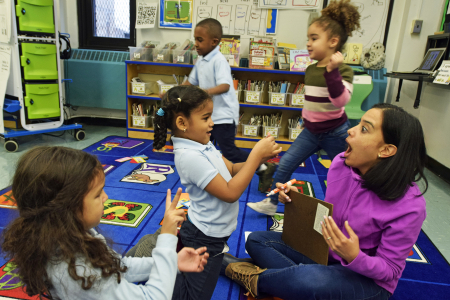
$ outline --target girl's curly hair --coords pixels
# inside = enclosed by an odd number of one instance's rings
[[[329,32],[329,37],[339,37],[339,42],[336,48],[336,51],[340,51],[350,35],[352,37],[352,32],[360,28],[360,14],[358,11],[357,7],[350,3],[350,0],[337,0],[335,1],[331,1],[329,5],[321,11],[321,17],[314,19],[312,23],[318,23],[322,27],[324,31]]]
[[[12,193],[17,203],[20,216],[10,223],[3,233],[3,241],[2,248],[6,259],[13,259],[13,263],[18,269],[18,273],[26,288],[26,292],[29,296],[46,294],[50,296],[49,291],[52,285],[49,275],[46,270],[47,265],[52,263],[67,262],[69,275],[75,280],[80,282],[81,288],[90,289],[98,278],[77,273],[76,266],[77,257],[83,257],[95,268],[100,268],[102,277],[116,276],[120,283],[121,273],[126,271],[126,267],[121,266],[121,259],[101,240],[92,236],[85,230],[82,219],[83,203],[84,198],[91,188],[94,181],[99,176],[104,176],[102,165],[96,157],[83,151],[62,147],[36,147],[24,154],[19,160],[15,174],[13,178]]]

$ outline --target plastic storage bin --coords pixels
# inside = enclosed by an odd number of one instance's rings
[[[258,125],[254,125],[242,124],[242,135],[244,136],[257,137],[259,136],[260,128],[262,126]]]
[[[160,95],[165,93],[173,87],[177,85],[175,84],[158,84],[159,88],[159,93]]]
[[[169,53],[173,50],[167,49],[157,49],[157,48],[153,50],[153,62],[167,62],[167,63],[171,62],[170,59],[171,54]]]
[[[260,103],[261,101],[261,91],[245,91],[244,96],[244,102],[249,103]]]
[[[152,55],[154,48],[136,47],[129,47],[130,55],[130,60],[135,61],[152,61],[153,57]]]
[[[132,88],[132,94],[138,94],[147,95],[151,94],[150,83],[146,82],[131,82]]]
[[[20,32],[45,33],[55,34],[53,0],[17,0],[16,10],[16,14],[18,21],[18,29]]]
[[[59,88],[58,84],[25,84],[25,89],[26,95],[24,98],[24,104],[27,109],[27,115],[28,119],[43,119],[55,117],[60,117],[59,92]]]
[[[196,50],[192,50],[191,52],[192,64],[194,64],[195,65],[197,61],[199,56],[197,51]]]
[[[240,56],[239,54],[224,54],[224,56],[227,60],[228,61],[230,66],[238,67],[239,66]]]
[[[292,94],[291,92],[290,96],[290,100],[289,102],[290,106],[294,106],[303,107],[305,98],[304,94]]]
[[[185,50],[172,50],[172,60],[174,64],[190,64],[191,58],[191,51]]]
[[[58,78],[57,62],[56,49],[56,45],[49,43],[21,43],[21,65],[23,68],[24,80],[57,80]]]
[[[273,105],[277,105],[284,106],[286,102],[286,93],[279,93],[269,92],[269,104]]]
[[[266,137],[269,132],[274,138],[278,138],[279,136],[279,131],[281,127],[273,126],[263,126],[263,137]]]
[[[236,97],[238,101],[239,102],[240,102],[242,95],[242,90],[235,90]]]
[[[152,126],[152,117],[150,116],[134,116],[133,114],[132,119],[132,126],[135,127],[139,127],[148,128]]]
[[[300,133],[301,133],[303,129],[291,128],[289,128],[289,140],[295,140]]]
[[[249,55],[249,68],[258,69],[274,69],[274,56],[265,56],[253,55]]]

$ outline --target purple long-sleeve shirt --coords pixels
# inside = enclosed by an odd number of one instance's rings
[[[419,189],[415,183],[408,188],[404,196],[393,201],[382,200],[372,191],[362,188],[362,179],[353,168],[347,166],[342,152],[334,158],[329,170],[327,180],[327,189],[325,201],[333,204],[333,218],[340,230],[348,237],[344,224],[346,220],[359,238],[360,251],[357,257],[349,264],[330,249],[329,254],[330,262],[338,262],[356,272],[372,279],[380,286],[384,288],[392,294],[396,287],[405,267],[407,257],[417,239],[426,216],[426,203]]]

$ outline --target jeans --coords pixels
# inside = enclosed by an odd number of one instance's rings
[[[294,299],[311,299],[354,300],[358,299],[371,300],[387,300],[391,295],[388,291],[378,285],[371,279],[355,272],[339,264],[333,264],[326,266],[317,264],[310,259],[288,246],[281,240],[282,232],[262,231],[260,232],[253,232],[249,235],[245,246],[248,253],[254,260],[256,265],[268,269],[259,275],[257,285],[259,297],[275,296],[285,300]]]
[[[351,123],[347,120],[344,124],[328,132],[317,134],[311,133],[308,129],[304,128],[300,134],[281,158],[272,184],[271,190],[276,189],[276,183],[279,182],[284,183],[288,181],[297,167],[309,157],[321,149],[324,149],[332,161],[336,155],[348,149],[345,140],[348,136],[347,132]],[[271,203],[277,205],[278,203],[278,194],[270,196]]]
[[[182,273],[177,275],[172,299],[178,299],[207,300],[211,299],[218,279],[224,254],[222,252],[225,244],[229,237],[219,238],[210,237],[203,234],[188,218],[182,225],[180,232],[180,237],[182,242],[185,247],[191,247],[195,249],[206,246],[209,254],[208,262],[205,266],[203,271],[199,273]]]
[[[235,140],[236,126],[234,122],[231,124],[218,124],[214,125],[213,129],[211,132],[211,141],[216,141],[219,145],[223,155],[225,158],[234,163],[238,163],[246,161],[249,155],[249,153],[239,148],[235,144]]]

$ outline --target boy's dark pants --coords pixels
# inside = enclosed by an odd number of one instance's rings
[[[235,140],[236,126],[234,122],[231,124],[215,124],[211,133],[211,141],[215,141],[218,143],[224,157],[230,161],[234,163],[238,163],[246,161],[249,155],[249,153],[243,150],[238,148],[235,144]]]
[[[229,237],[219,238],[210,237],[205,235],[194,225],[187,219],[182,225],[180,232],[180,237],[182,242],[185,247],[191,247],[195,249],[206,246],[209,254],[208,262],[205,266],[204,271],[199,273],[182,273],[177,275],[172,299],[177,299],[208,300],[212,297],[219,275],[224,254],[222,253],[225,243]]]

